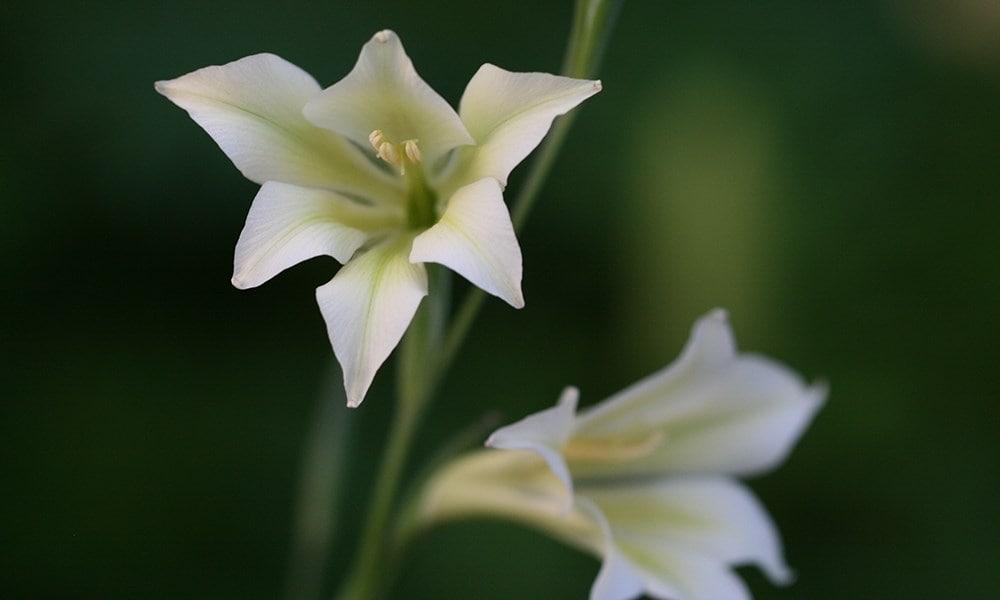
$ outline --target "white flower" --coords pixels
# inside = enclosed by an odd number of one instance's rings
[[[345,265],[329,283],[317,289],[317,297],[335,354],[342,365],[349,406],[360,404],[378,369],[398,343],[427,291],[426,262],[444,264],[486,291],[519,308],[523,306],[521,253],[502,194],[509,172],[537,146],[555,119],[601,89],[600,83],[537,73],[512,73],[485,63],[469,82],[457,113],[419,77],[395,33],[381,30],[363,48],[355,68],[342,80],[324,91],[305,71],[272,54],[258,54],[221,66],[207,67],[170,81],[156,83],[156,89],[190,114],[212,137],[247,179],[263,184],[252,205],[235,251],[233,285],[242,289],[258,286],[288,267],[315,256],[329,255]]]
[[[762,357],[738,353],[723,311],[716,311],[699,320],[681,357],[673,364],[591,408],[576,414],[577,390],[568,387],[557,405],[494,432],[486,445],[514,451],[479,450],[448,465],[428,485],[420,506],[420,517],[429,522],[477,514],[505,516],[529,523],[604,559],[590,595],[594,600],[622,600],[640,595],[676,600],[737,600],[751,597],[741,580],[730,571],[731,566],[755,563],[776,583],[787,583],[792,576],[783,559],[779,536],[768,515],[750,491],[733,478],[766,472],[781,463],[825,399],[825,388],[806,385],[786,367]]]

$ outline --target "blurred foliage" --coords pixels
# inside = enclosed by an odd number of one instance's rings
[[[784,469],[752,483],[775,516],[800,579],[789,589],[773,589],[757,572],[745,572],[757,598],[985,598],[996,591],[998,459],[996,380],[1000,263],[997,259],[1000,176],[1000,10],[990,0],[864,2],[627,2],[602,72],[604,92],[586,104],[524,236],[526,310],[489,302],[420,438],[422,457],[453,431],[496,408],[509,420],[550,405],[567,383],[580,386],[585,403],[594,402],[674,358],[695,317],[716,306],[728,307],[742,347],[776,356],[810,377],[831,381],[831,399]],[[264,50],[281,54],[329,85],[349,71],[362,43],[383,26],[397,29],[422,76],[454,103],[477,66],[486,60],[513,70],[558,70],[572,3],[370,2],[9,2],[1,9],[5,128],[0,143],[1,364],[3,369],[0,582],[10,597],[274,598],[284,587],[301,456],[332,356],[311,291],[336,269],[333,260],[317,259],[247,293],[229,287],[232,250],[256,186],[244,180],[204,133],[152,89],[152,82]],[[396,590],[404,598],[584,598],[598,562],[527,530],[501,523],[471,522],[442,528],[421,539]],[[332,588],[348,559],[392,402],[391,363],[360,410],[333,411],[350,426],[342,520],[328,561],[326,586]]]

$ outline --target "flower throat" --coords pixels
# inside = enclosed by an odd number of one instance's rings
[[[375,150],[378,157],[390,165],[398,169],[401,176],[405,177],[408,185],[407,222],[411,230],[424,230],[432,226],[437,220],[436,209],[436,195],[430,188],[421,168],[422,158],[417,139],[409,139],[397,144],[388,139],[382,130],[376,128],[369,136],[369,140]]]

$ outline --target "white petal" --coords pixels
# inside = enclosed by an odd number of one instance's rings
[[[521,289],[522,267],[522,256],[498,182],[490,177],[464,187],[455,192],[439,222],[415,238],[410,259],[414,262],[435,262],[447,266],[487,292],[503,299],[516,308],[525,306]]]
[[[671,473],[714,473],[749,475],[769,470],[782,462],[824,401],[826,390],[821,386],[807,387],[796,374],[780,364],[761,357],[734,354],[731,335],[722,317],[717,313],[700,321],[683,356],[674,364],[631,387],[579,417],[574,439],[596,437],[638,438],[656,431],[664,436],[664,442],[639,459],[625,463],[574,463],[573,469],[586,476],[609,475],[659,475]]]
[[[368,239],[368,232],[377,231],[399,224],[400,218],[387,210],[365,206],[333,192],[268,181],[261,187],[250,209],[235,252],[233,284],[241,290],[258,286],[285,269],[315,256],[328,255],[345,264],[354,253]]]
[[[761,357],[745,357],[711,384],[690,393],[692,404],[703,404],[703,410],[695,411],[664,429],[668,441],[648,460],[659,468],[675,472],[710,472],[749,476],[769,471],[783,462],[825,400],[826,389],[823,385],[806,387],[797,376],[780,365]]]
[[[676,403],[674,396],[677,391],[702,381],[734,360],[736,353],[736,346],[725,311],[717,309],[698,320],[684,349],[678,359],[660,371],[649,376],[580,414],[579,425],[581,431],[599,434],[616,433],[629,424],[638,421],[651,422],[656,414],[660,420],[668,418]]]
[[[186,111],[207,132],[247,178],[259,183],[272,180],[312,187],[323,187],[377,199],[403,198],[398,182],[384,173],[347,141],[306,121],[302,114],[304,105],[321,91],[315,80],[303,70],[275,55],[259,53],[222,66],[206,67],[173,80],[157,82],[156,89]]]
[[[361,403],[378,369],[398,343],[413,317],[423,296],[427,295],[427,278],[424,266],[411,264],[407,258],[411,241],[410,236],[400,236],[384,242],[355,257],[337,273],[333,280],[316,290],[317,300],[325,320],[334,351],[342,367],[349,406],[356,407]]]
[[[568,499],[567,491],[541,458],[533,452],[521,450],[502,451],[482,450],[468,453],[452,460],[435,472],[422,491],[418,516],[422,520],[431,523],[473,516],[503,517],[523,522],[565,536],[571,531],[578,536],[587,531],[592,538],[597,532],[580,520],[567,520],[564,515],[564,508]]]
[[[364,46],[353,70],[342,80],[328,88],[306,106],[305,115],[311,122],[344,135],[363,147],[370,147],[369,134],[377,129],[395,144],[416,138],[425,161],[431,164],[454,147],[474,143],[454,109],[419,77],[396,34],[388,29],[379,32]]]
[[[505,186],[510,171],[526,157],[542,140],[556,117],[565,113],[602,89],[600,82],[575,79],[542,73],[513,73],[489,64],[484,64],[470,81],[463,95],[460,106],[461,118],[477,143],[476,154],[472,164],[472,177],[477,178],[488,176],[496,178]]]
[[[778,533],[768,514],[751,492],[734,480],[723,477],[699,477],[628,483],[611,486],[581,488],[579,493],[584,494],[598,505],[613,527],[614,534],[637,543],[648,549],[655,549],[662,545],[669,550],[675,547],[729,565],[755,564],[762,568],[775,583],[789,583],[792,575],[784,561]]]
[[[488,438],[486,446],[503,449],[524,449],[534,451],[544,459],[552,471],[562,482],[572,496],[573,485],[569,470],[562,456],[562,448],[571,433],[579,393],[574,387],[567,387],[563,392],[556,406],[531,415],[517,422],[499,429]],[[567,503],[566,510],[570,509]]]
[[[723,563],[665,544],[649,544],[638,543],[631,541],[621,543],[623,553],[627,556],[642,556],[646,561],[639,567],[646,593],[651,597],[664,600],[751,600],[751,596],[745,584]]]

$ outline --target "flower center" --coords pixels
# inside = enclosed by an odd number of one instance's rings
[[[411,229],[422,230],[431,227],[437,220],[436,208],[437,196],[428,183],[421,168],[422,156],[416,138],[397,143],[389,139],[381,129],[375,129],[369,136],[369,140],[375,150],[378,157],[387,163],[399,169],[399,174],[405,177],[408,185],[409,195],[407,210],[408,224]]]

